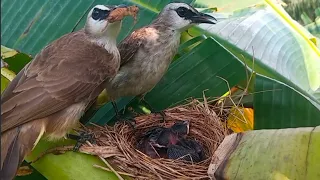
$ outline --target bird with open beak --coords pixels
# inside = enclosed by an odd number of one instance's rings
[[[121,19],[128,14],[122,14],[117,11],[117,15],[112,12],[121,7],[113,6],[95,5],[88,14],[86,23],[84,28],[78,31],[67,34],[56,40],[47,46],[38,53],[33,60],[22,69],[3,93],[1,99],[1,179],[13,179],[19,166],[25,157],[35,146],[43,135],[50,140],[53,140],[65,137],[68,131],[77,126],[78,121],[88,104],[99,95],[109,81],[117,74],[120,64],[120,55],[115,42],[121,27]],[[119,18],[115,18],[114,16],[123,16]]]
[[[155,20],[151,24],[136,30],[124,39],[118,46],[121,58],[121,62],[120,69],[115,77],[106,87],[107,93],[119,118],[119,115],[117,107],[114,101],[115,100],[120,97],[131,96],[139,96],[154,113],[155,111],[143,98],[161,79],[166,72],[173,58],[177,52],[180,42],[181,33],[196,24],[203,23],[215,24],[215,18],[209,15],[197,11],[196,9],[189,5],[184,3],[171,3],[166,5]],[[165,114],[161,112],[164,121]]]

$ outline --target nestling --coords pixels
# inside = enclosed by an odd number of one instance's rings
[[[182,3],[171,3],[166,5],[159,15],[151,24],[136,30],[123,40],[118,46],[121,58],[121,63],[119,72],[106,87],[107,93],[114,106],[117,116],[119,117],[117,106],[114,102],[117,98],[128,96],[139,96],[142,101],[146,93],[152,90],[154,86],[158,83],[166,72],[174,56],[177,52],[180,42],[181,33],[190,27],[195,24],[204,23],[215,24],[215,18],[209,15],[199,12],[188,4]],[[154,113],[155,110],[146,102],[145,102]]]
[[[175,124],[168,128],[164,127],[156,127],[151,129],[142,135],[141,139],[140,140],[137,144],[137,149],[138,149],[142,152],[153,158],[157,158],[167,156],[167,149],[169,146],[177,144],[180,140],[186,138],[186,137],[189,133],[189,121],[179,121],[175,123]]]
[[[108,82],[117,74],[120,64],[120,55],[116,45],[116,39],[121,27],[121,18],[116,21],[110,21],[109,18],[117,7],[113,6],[96,5],[88,14],[86,23],[84,28],[78,31],[67,34],[48,45],[37,54],[33,60],[22,69],[3,93],[1,99],[1,175],[2,179],[13,179],[19,166],[25,157],[35,146],[43,135],[52,140],[62,138],[66,135],[66,133],[77,125],[79,119],[88,105],[88,103],[97,98]]]

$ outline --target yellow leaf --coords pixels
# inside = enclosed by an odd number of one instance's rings
[[[1,57],[4,59],[9,58],[16,55],[17,53],[18,55],[18,51],[11,49],[1,45]]]
[[[1,75],[10,81],[12,81],[16,75],[14,72],[4,67],[2,68],[1,69]]]
[[[253,130],[254,117],[254,113],[253,109],[249,108],[233,107],[231,110],[227,121],[228,127],[232,129],[236,133],[245,131],[249,130]]]

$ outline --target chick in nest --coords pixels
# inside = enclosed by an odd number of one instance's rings
[[[192,162],[200,162],[205,159],[205,155],[203,147],[195,140],[193,139],[180,139],[180,140],[177,144],[169,145],[168,149],[167,150],[167,155],[168,159],[179,159]]]
[[[189,121],[179,121],[175,123],[175,124],[168,128],[164,127],[157,127],[153,128],[145,133],[143,135],[137,145],[137,149],[138,149],[147,155],[153,158],[166,157],[167,155],[167,149],[170,145],[174,145],[178,143],[181,139],[185,138],[189,133]]]

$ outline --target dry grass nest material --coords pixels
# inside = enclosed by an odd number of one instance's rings
[[[107,159],[120,174],[126,174],[136,179],[208,179],[207,171],[213,154],[228,132],[226,126],[215,113],[216,107],[201,102],[197,100],[194,100],[189,104],[172,108],[165,111],[166,115],[166,124],[161,124],[161,117],[152,114],[142,116],[135,118],[137,126],[136,130],[134,130],[128,125],[123,123],[119,123],[114,126],[107,126],[103,127],[95,125],[87,127],[87,131],[94,133],[95,139],[97,144],[94,147],[84,146],[81,151],[85,151],[88,153],[98,155]],[[176,120],[190,120],[190,131],[189,136],[194,138],[204,147],[206,156],[208,158],[201,162],[197,163],[184,162],[180,160],[164,159],[153,159],[134,148],[138,137],[143,133],[155,126],[171,126]]]

